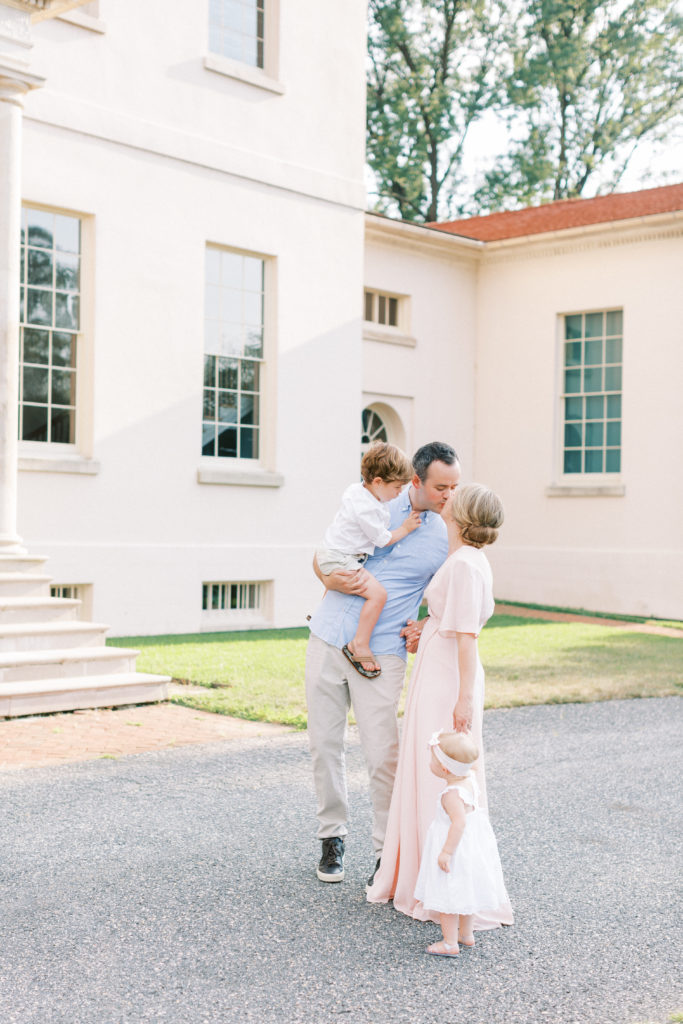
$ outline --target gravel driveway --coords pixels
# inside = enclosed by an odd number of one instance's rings
[[[683,1007],[681,976],[680,752],[683,702],[678,697],[584,705],[549,706],[486,712],[485,725],[491,810],[516,919],[514,928],[479,934],[477,946],[451,961],[426,957],[423,949],[438,931],[434,925],[413,923],[387,906],[368,906],[363,885],[372,863],[369,806],[357,735],[350,732],[348,757],[353,818],[347,849],[347,881],[328,886],[315,879],[314,805],[305,733],[213,744],[56,767],[0,773],[0,1021],[5,1024],[115,1024],[126,1022],[306,1024],[542,1024],[662,1024]]]

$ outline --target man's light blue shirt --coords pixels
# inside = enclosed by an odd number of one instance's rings
[[[438,513],[427,511],[421,513],[422,525],[395,544],[379,548],[367,559],[365,566],[383,585],[387,592],[387,601],[372,634],[371,647],[376,656],[392,654],[406,659],[405,641],[399,634],[409,619],[416,620],[425,588],[448,555],[447,527]],[[355,634],[364,598],[328,590],[311,619],[310,628],[312,633],[327,643],[341,649]],[[391,531],[397,529],[412,511],[408,488],[389,503]]]

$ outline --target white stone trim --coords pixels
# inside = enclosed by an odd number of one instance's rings
[[[625,497],[626,489],[624,484],[602,484],[600,485],[582,484],[578,483],[570,485],[554,485],[548,486],[545,490],[546,497]]]
[[[34,6],[31,19],[34,23],[52,19],[63,16],[64,14],[89,2],[89,0],[42,0],[42,9],[36,11]],[[21,0],[18,0],[19,4],[23,6]]]
[[[582,227],[486,243],[485,260],[487,265],[524,259],[547,258],[611,247],[635,244],[666,238],[675,238],[683,236],[683,211],[674,211],[663,214],[658,214],[625,220],[599,223]]]
[[[279,488],[284,485],[284,478],[282,474],[261,469],[251,470],[217,466],[215,468],[211,467],[200,466],[197,472],[197,480],[199,484],[208,484],[238,486]]]
[[[284,84],[280,81],[269,76],[263,69],[224,57],[218,54],[208,54],[204,57],[203,64],[205,69],[253,86],[281,95],[286,91]]]
[[[19,471],[68,473],[80,475],[97,475],[100,471],[100,463],[96,460],[76,455],[71,456],[53,455],[38,456],[38,455],[20,454],[18,462]]]
[[[412,249],[417,248],[455,260],[463,260],[469,263],[481,258],[488,243],[448,233],[434,227],[395,220],[378,214],[366,213],[365,222],[366,242],[371,241],[394,244],[410,243]]]
[[[58,15],[58,20],[64,21],[84,29],[94,32],[102,34],[106,33],[106,24],[102,19],[78,10]]]
[[[24,112],[24,122],[45,125],[174,160],[306,197],[316,199],[359,212],[365,209],[365,187],[363,181],[343,178],[277,159],[262,153],[233,146],[129,115],[91,103],[79,97],[53,94],[47,89],[32,96],[30,112]]]
[[[380,325],[370,324],[365,321],[363,329],[363,341],[377,342],[407,347],[414,348],[417,346],[417,339],[398,330],[390,327],[384,328]]]

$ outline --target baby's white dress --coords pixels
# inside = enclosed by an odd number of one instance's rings
[[[438,798],[436,814],[427,834],[414,895],[427,909],[443,913],[467,915],[497,908],[508,901],[496,840],[486,811],[479,807],[477,779],[470,773],[466,783],[456,783],[447,787]],[[456,790],[468,809],[465,827],[459,843],[451,857],[450,872],[441,871],[437,859],[443,847],[452,821],[443,806],[441,798],[448,790]]]

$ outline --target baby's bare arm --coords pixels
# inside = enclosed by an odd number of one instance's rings
[[[450,870],[450,859],[457,847],[464,831],[466,820],[466,810],[464,802],[457,792],[451,790],[442,795],[442,804],[451,819],[451,824],[443,847],[438,856],[438,863],[440,868],[448,874]]]

